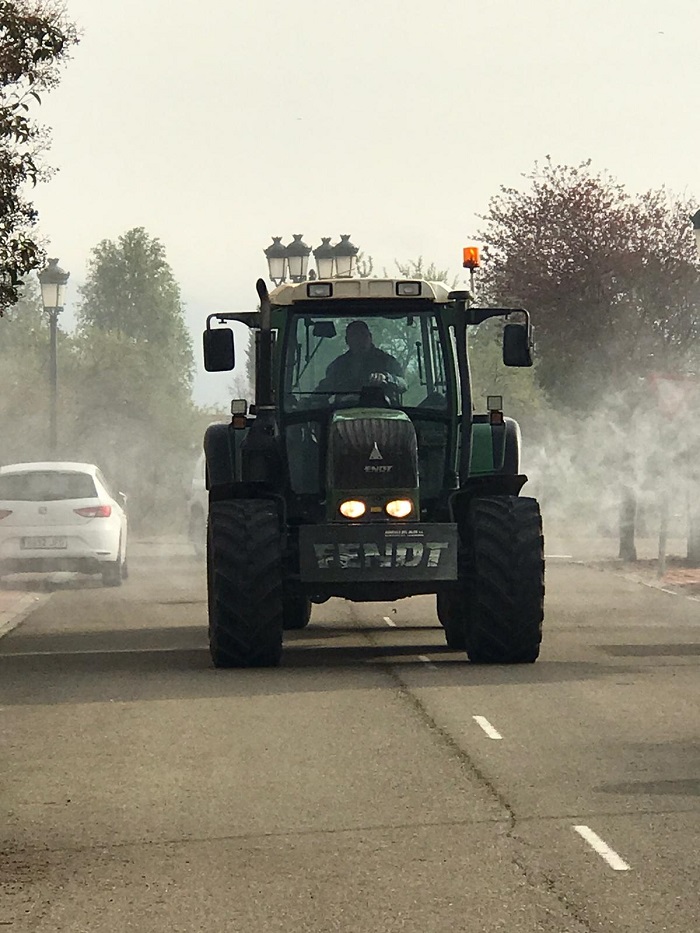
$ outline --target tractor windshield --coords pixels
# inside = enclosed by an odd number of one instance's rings
[[[287,343],[282,406],[288,411],[357,405],[364,390],[373,390],[387,397],[391,405],[411,409],[415,408],[446,412],[448,405],[448,384],[443,340],[436,316],[429,312],[379,315],[345,314],[336,316],[313,314],[296,315],[292,320]]]

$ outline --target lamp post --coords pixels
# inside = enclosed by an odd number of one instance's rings
[[[317,271],[319,279],[329,279],[333,277],[335,264],[335,249],[331,244],[331,237],[323,237],[320,245],[313,251]]]
[[[272,237],[273,243],[264,250],[268,264],[270,277],[276,286],[283,283],[286,277],[287,255],[287,248],[281,244],[281,237]]]
[[[341,235],[340,241],[334,248],[336,271],[336,277],[351,277],[355,270],[356,257],[359,249],[350,242],[350,235]]]
[[[687,558],[690,565],[695,567],[700,566],[700,508],[696,504],[695,490],[693,489],[693,494],[690,498],[688,538],[687,547]],[[698,256],[700,260],[700,209],[695,214],[690,217],[693,228]],[[699,481],[697,474],[694,478],[695,482]]]
[[[58,266],[58,259],[54,258],[48,260],[49,265],[38,274],[41,286],[43,307],[49,317],[50,329],[50,407],[49,430],[49,448],[52,456],[56,456],[57,442],[57,391],[58,387],[57,372],[57,339],[58,317],[64,307],[66,286],[70,273],[65,271]]]
[[[286,251],[288,268],[290,277],[293,282],[298,283],[305,281],[307,277],[307,273],[309,258],[311,252],[311,248],[303,242],[302,234],[293,235],[293,241],[287,246]]]
[[[273,237],[273,243],[263,250],[267,260],[270,278],[277,287],[288,279],[297,284],[314,278],[327,279],[352,277],[356,270],[356,259],[359,249],[350,242],[350,235],[341,235],[340,240],[337,244],[331,245],[331,237],[323,237],[320,245],[312,250],[303,240],[303,235],[295,233],[291,242],[285,247],[281,242],[282,237]],[[317,270],[308,270],[309,259],[312,252]]]

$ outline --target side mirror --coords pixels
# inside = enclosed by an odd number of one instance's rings
[[[525,324],[512,323],[504,325],[503,336],[503,361],[506,366],[513,367],[529,367],[533,365],[532,350],[532,328]]]
[[[230,328],[213,328],[204,331],[203,338],[204,365],[207,372],[217,372],[234,370],[235,358],[233,333]]]

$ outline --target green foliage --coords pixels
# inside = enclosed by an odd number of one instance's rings
[[[102,242],[93,253],[83,294],[78,331],[73,335],[58,333],[58,458],[97,463],[128,496],[130,521],[136,532],[183,529],[185,520],[186,494],[203,431],[202,424],[214,419],[194,408],[190,395],[192,348],[184,322],[178,286],[165,259],[162,246],[139,229],[123,236],[117,244]],[[26,290],[22,303],[12,309],[0,323],[0,364],[3,374],[3,391],[0,397],[0,463],[48,458],[49,389],[48,385],[49,329],[35,285]]]
[[[605,172],[595,172],[588,161],[576,166],[556,166],[549,158],[526,176],[524,189],[504,188],[491,200],[479,238],[485,245],[483,283],[491,300],[526,307],[531,311],[537,340],[539,380],[554,402],[591,409],[602,396],[654,371],[682,372],[699,366],[697,345],[700,310],[700,275],[689,221],[690,203],[663,190],[633,196]]]
[[[539,415],[548,410],[545,394],[537,382],[536,366],[531,368],[513,368],[504,366],[502,356],[502,343],[503,321],[499,319],[489,319],[478,327],[470,328],[469,339],[473,408],[480,413],[486,411],[486,400],[489,395],[502,395],[505,413],[518,421],[528,437],[534,429]]]
[[[116,241],[104,240],[93,249],[88,265],[87,281],[80,290],[81,299],[78,310],[79,332],[86,333],[94,330],[117,334],[125,338],[122,350],[131,345],[140,349],[154,368],[168,372],[170,385],[190,392],[193,369],[192,341],[185,323],[179,287],[167,262],[163,245],[140,227],[128,231]]]
[[[158,346],[136,342],[132,337],[114,330],[106,331],[94,326],[83,328],[75,338],[69,359],[65,362],[62,375],[63,387],[61,402],[63,448],[79,449],[82,458],[99,464],[130,497],[130,513],[138,528],[168,527],[179,516],[196,432],[195,412],[186,389],[177,385],[171,373],[163,366]]]
[[[417,259],[404,262],[395,261],[396,266],[401,276],[406,279],[421,280],[444,283],[449,289],[455,289],[459,280],[457,276],[450,278],[449,270],[441,270],[433,262],[429,263],[425,262],[421,255]]]
[[[492,319],[470,330],[470,362],[473,403],[476,411],[485,411],[487,395],[502,395],[506,413],[526,426],[546,405],[544,395],[537,382],[534,369],[515,369],[505,367],[502,361],[502,321]],[[459,276],[451,276],[449,269],[439,269],[434,262],[426,263],[422,257],[404,262],[394,260],[401,277],[444,283],[449,289],[457,289],[459,281]],[[392,349],[376,341],[408,365],[408,360],[415,360],[415,347],[408,336],[403,344]]]
[[[47,145],[46,132],[31,118],[31,107],[41,102],[40,94],[57,84],[59,66],[77,40],[76,29],[65,19],[61,5],[38,0],[0,0],[0,206],[0,316],[20,299],[20,287],[26,276],[44,262],[44,253],[31,234],[38,215],[25,193],[26,186],[35,184],[45,175],[40,156]]]
[[[48,320],[42,305],[39,284],[32,278],[18,289],[20,300],[7,311],[0,323],[0,354],[8,356],[28,351],[33,348],[40,347],[47,352],[49,336]]]
[[[30,279],[21,289],[20,301],[8,310],[0,322],[0,371],[2,375],[2,387],[0,391],[0,463],[48,458],[49,362],[49,321],[42,307],[38,283]],[[69,357],[71,340],[59,329],[58,336],[58,357],[59,373]]]
[[[130,495],[132,516],[143,527],[153,527],[180,514],[172,503],[182,506],[196,434],[197,418],[190,396],[193,367],[192,343],[184,319],[179,287],[167,262],[163,245],[141,228],[133,228],[115,241],[103,240],[92,252],[78,310],[78,328],[71,357],[70,394],[64,393],[64,414],[70,434],[89,460],[100,461]]]

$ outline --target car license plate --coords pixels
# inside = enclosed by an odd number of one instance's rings
[[[21,549],[63,549],[67,548],[67,538],[64,536],[35,536],[31,537],[23,537],[21,540]]]

